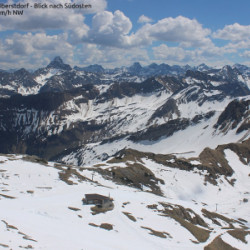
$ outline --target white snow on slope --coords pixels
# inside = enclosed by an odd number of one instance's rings
[[[41,74],[34,79],[37,83],[41,86],[45,85],[48,79],[55,75],[63,73],[63,71],[58,69],[49,69],[45,74]]]
[[[177,131],[171,136],[166,138],[164,136],[155,141],[148,141],[133,142],[125,138],[108,143],[95,143],[89,144],[78,151],[65,156],[62,160],[67,163],[77,165],[77,159],[82,158],[82,165],[98,163],[97,162],[101,160],[97,156],[107,155],[112,156],[119,151],[125,148],[130,148],[144,152],[152,152],[158,154],[176,154],[177,157],[195,157],[199,155],[205,147],[216,148],[218,145],[245,140],[250,137],[249,131],[244,131],[240,134],[236,134],[237,128],[224,134],[219,131],[214,131],[213,125],[216,123],[221,112],[216,112],[214,116],[209,119],[188,127],[184,130]]]
[[[165,197],[158,196],[132,188],[115,184],[111,181],[105,180],[98,174],[93,175],[95,183],[85,181],[81,182],[74,178],[70,178],[76,185],[68,185],[59,179],[58,170],[54,168],[52,162],[47,166],[20,160],[20,157],[10,156],[0,156],[0,244],[13,249],[31,246],[35,249],[86,249],[90,250],[103,249],[115,250],[140,249],[152,250],[165,249],[202,249],[217,236],[222,234],[224,240],[241,249],[248,249],[250,242],[247,236],[248,244],[240,243],[228,236],[225,229],[223,230],[214,224],[210,225],[215,229],[206,243],[193,244],[196,239],[190,232],[170,218],[162,216],[146,206],[156,204],[161,208],[160,202],[180,205],[191,209],[201,216],[201,209],[205,208],[210,211],[215,211],[216,207],[218,212],[234,219],[242,218],[248,221],[245,225],[250,228],[249,203],[241,202],[243,198],[250,198],[248,191],[250,187],[249,180],[250,167],[240,162],[236,154],[226,149],[225,153],[230,165],[235,167],[235,174],[231,178],[237,178],[236,187],[231,186],[223,177],[219,182],[220,186],[214,186],[210,184],[203,185],[203,176],[198,173],[194,173],[165,167],[143,158],[144,164],[160,178],[164,179],[166,185],[160,186],[164,191]],[[114,198],[115,208],[111,211],[95,215],[91,214],[90,207],[81,203],[85,193],[99,193]],[[150,235],[148,230],[141,227],[150,228],[157,231],[170,233],[171,237],[162,238]],[[107,223],[113,225],[113,230],[109,231],[89,225],[90,222],[96,225]],[[136,220],[135,222],[127,218],[122,212],[130,213]],[[92,172],[83,169],[80,174],[90,177]],[[206,223],[212,223],[207,218]]]
[[[47,72],[36,77],[34,79],[37,83],[37,85],[30,87],[24,87],[22,82],[18,81],[13,81],[8,85],[0,85],[0,88],[3,89],[13,90],[20,94],[24,96],[38,94],[40,89],[45,85],[49,78],[57,74],[60,74],[64,72],[62,70],[54,69],[48,69]]]
[[[142,151],[148,151],[158,153],[176,153],[180,154],[190,152],[189,156],[196,156],[206,147],[210,147],[214,148],[220,144],[238,141],[249,137],[249,133],[243,132],[236,135],[236,128],[230,131],[226,134],[215,130],[213,126],[217,123],[219,117],[226,107],[233,99],[228,97],[224,98],[221,102],[216,99],[204,102],[201,106],[198,101],[187,101],[188,96],[187,93],[190,89],[197,88],[189,93],[191,96],[195,91],[199,91],[199,86],[189,86],[191,87],[173,95],[170,93],[164,92],[160,94],[156,92],[146,95],[135,95],[131,97],[116,98],[110,101],[99,103],[95,100],[91,100],[87,103],[76,104],[74,99],[61,106],[60,109],[65,110],[69,113],[61,125],[62,128],[65,124],[69,127],[71,123],[79,121],[89,121],[94,120],[96,124],[106,124],[105,135],[104,139],[117,136],[144,130],[153,125],[160,125],[165,123],[171,118],[165,117],[156,118],[152,121],[149,120],[155,112],[171,98],[176,100],[180,114],[180,118],[192,119],[197,115],[204,115],[211,111],[216,114],[209,119],[205,119],[198,124],[193,124],[184,130],[176,132],[170,137],[166,138],[164,136],[156,141],[143,141],[139,143],[134,143],[125,139],[103,144],[98,143],[85,146],[84,148],[77,152],[77,158],[81,155],[83,164],[95,163],[99,160],[95,157],[105,154],[110,156],[125,147],[130,147]],[[75,151],[69,155],[64,157],[63,161],[76,164]],[[218,91],[204,93],[209,97],[218,95]],[[205,95],[201,95],[198,99],[202,100]],[[171,119],[177,118],[175,113]],[[244,97],[245,100],[250,97]],[[55,129],[53,133],[58,132]],[[106,86],[103,91],[107,90]]]
[[[151,94],[139,95],[135,95],[131,97],[126,96],[121,99],[117,98],[107,101],[103,103],[99,103],[94,100],[90,100],[86,103],[76,104],[74,100],[69,101],[61,106],[60,109],[71,112],[71,114],[67,115],[65,118],[64,124],[70,124],[77,121],[89,121],[94,120],[98,124],[106,123],[107,121],[112,122],[112,132],[110,129],[110,134],[116,134],[120,131],[126,132],[134,132],[140,129],[144,128],[148,120],[157,108],[164,104],[171,94],[169,93],[162,93],[159,97],[156,92]]]
[[[165,219],[155,217],[153,221],[151,218],[151,211],[145,208],[145,204],[150,204],[162,200],[152,194],[142,193],[130,188],[112,189],[116,186],[111,185],[111,189],[85,183],[80,183],[76,186],[71,186],[59,181],[58,176],[55,169],[25,162],[19,160],[6,163],[1,168],[3,175],[1,182],[1,188],[9,189],[8,193],[4,193],[17,199],[0,198],[1,205],[0,210],[1,217],[0,228],[1,232],[0,243],[15,249],[21,245],[24,246],[31,245],[36,249],[101,249],[130,249],[134,248],[153,249],[164,249],[165,240],[149,235],[147,230],[141,229],[140,225],[153,227],[160,230],[165,226],[161,222]],[[92,215],[89,206],[83,206],[81,200],[85,193],[92,193],[90,192],[106,194],[110,193],[115,200],[115,210],[106,214]],[[142,217],[146,220],[139,220],[138,224],[135,228],[134,222],[130,222],[122,212],[124,211],[133,212],[136,217]],[[109,232],[102,229],[90,226],[89,223],[93,223],[99,225],[102,223],[109,223],[114,225],[114,230]],[[180,229],[179,233],[181,232],[187,236],[186,244],[190,244],[188,239],[193,237],[190,233]],[[14,229],[6,230],[3,220],[18,229]],[[20,237],[20,232],[29,236],[31,240],[26,240]],[[122,203],[128,201],[132,204],[127,207],[122,209]],[[68,206],[78,208],[81,210],[76,212],[69,209]],[[181,240],[183,236],[179,235],[176,240]],[[35,193],[27,193],[32,191]],[[174,228],[174,223],[171,223]],[[143,208],[143,215],[141,212]]]

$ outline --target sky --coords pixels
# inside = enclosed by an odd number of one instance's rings
[[[144,65],[165,63],[171,65],[197,65],[204,63],[210,66],[220,67],[227,64],[231,65],[238,63],[250,66],[250,0],[139,0],[41,0],[6,1],[0,0],[0,65],[0,69],[10,69],[23,67],[29,69],[33,69],[45,66],[56,56],[60,56],[64,61],[72,66],[85,66],[93,64],[99,64],[106,68],[111,68],[131,65],[135,62],[139,62]],[[14,15],[13,9],[1,6],[14,3],[29,4],[29,8],[23,8],[23,15]],[[48,5],[61,3],[64,8],[34,8],[34,3],[40,3]],[[68,7],[74,4],[81,4],[88,5],[88,8],[65,8],[66,3]],[[11,15],[5,15],[8,9]]]

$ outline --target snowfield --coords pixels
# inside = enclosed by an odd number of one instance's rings
[[[91,250],[102,249],[106,250],[115,249],[146,249],[150,250],[169,249],[203,249],[219,237],[226,243],[238,249],[250,249],[250,216],[249,211],[250,191],[250,165],[243,164],[238,155],[229,149],[225,149],[225,156],[229,164],[234,169],[234,174],[228,179],[221,176],[218,180],[218,184],[204,183],[205,171],[186,171],[164,166],[146,158],[142,159],[143,165],[153,172],[156,177],[165,181],[157,184],[162,191],[162,196],[154,194],[148,185],[140,189],[126,185],[118,184],[95,169],[124,168],[126,164],[118,164],[107,162],[88,168],[71,167],[50,162],[46,164],[33,162],[21,155],[1,155],[0,163],[0,246],[7,249],[31,248],[36,249],[84,249]],[[86,193],[96,193],[112,197],[114,201],[114,210],[92,215],[91,205],[83,205],[82,199]],[[246,232],[244,240],[232,236],[234,230]],[[198,224],[193,223],[194,229],[190,225],[190,221],[198,216],[205,222]],[[172,214],[175,210],[183,212],[186,217],[181,218]],[[229,184],[231,179],[235,179],[234,185]],[[196,159],[195,164],[200,164]]]

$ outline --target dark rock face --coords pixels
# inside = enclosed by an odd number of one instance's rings
[[[124,97],[125,96],[131,97],[135,95],[136,94],[145,94],[155,92],[157,92],[164,89],[163,85],[160,83],[154,78],[151,78],[141,83],[125,82],[112,84],[109,89],[98,98],[98,102],[104,102],[108,100],[110,100],[114,98],[118,98],[120,99]]]
[[[192,123],[196,124],[203,120],[207,120],[214,116],[215,112],[213,111],[209,111],[208,113],[200,115],[196,115],[191,121],[192,121]]]
[[[194,78],[198,80],[202,80],[206,81],[211,80],[218,80],[218,78],[214,77],[211,76],[205,73],[198,71],[196,71],[188,70],[185,75],[186,77],[190,77]]]
[[[222,92],[226,95],[232,96],[232,97],[248,95],[249,94],[249,90],[247,86],[241,82],[237,77],[242,75],[241,74],[237,69],[233,69],[229,66],[224,66],[220,71],[215,73],[211,75],[206,72],[195,71],[189,70],[186,73],[185,77],[190,77],[196,80],[201,81],[198,85],[203,88],[205,88],[211,90],[217,90]],[[214,86],[210,83],[215,82],[216,82],[218,86]]]
[[[231,66],[227,65],[225,66],[219,71],[219,75],[221,75],[223,79],[228,79],[232,81],[236,81],[238,80],[238,76],[240,73],[238,69],[236,68],[233,69]]]
[[[138,91],[139,91],[146,94],[147,93],[151,93],[155,91],[163,90],[164,89],[161,83],[154,78],[149,78],[138,86]]]
[[[133,186],[137,188],[143,189],[143,186],[150,187],[153,193],[155,193],[159,195],[161,195],[161,191],[159,187],[157,185],[158,181],[162,183],[164,183],[164,181],[160,179],[156,178],[152,171],[151,171],[143,165],[141,164],[136,163],[134,164],[128,165],[128,167],[122,168],[115,168],[111,169],[112,177],[113,175],[113,180],[124,184]]]
[[[188,85],[181,80],[183,79],[176,77],[165,76],[161,76],[156,78],[165,88],[168,92],[172,93],[176,93],[187,87]]]
[[[61,105],[71,99],[75,96],[77,96],[81,94],[87,98],[91,98],[97,95],[98,91],[94,87],[93,85],[85,85],[84,87],[63,92],[57,93],[52,92],[46,93],[42,93],[35,95],[23,96],[19,95],[15,95],[9,98],[3,99],[5,98],[0,98],[0,106],[1,112],[6,112],[12,110],[16,111],[19,108],[28,110],[32,108],[39,111],[48,111],[50,112],[56,109]],[[4,121],[6,119],[1,119]],[[90,91],[87,93],[85,92]]]
[[[173,99],[169,99],[165,104],[155,111],[151,118],[150,118],[149,122],[155,120],[157,118],[164,118],[173,119],[173,115],[176,115],[178,118],[180,115],[180,111],[179,113],[178,107],[175,100]]]
[[[175,119],[171,120],[164,124],[157,126],[153,126],[149,127],[146,131],[141,131],[134,134],[128,138],[134,142],[143,141],[156,141],[160,139],[162,137],[168,137],[172,135],[176,132],[180,130],[184,130],[186,128],[190,125],[190,120],[188,119],[182,118],[184,119]]]
[[[247,86],[242,84],[243,83],[235,82],[229,82],[228,84],[224,84],[217,87],[215,88],[218,90],[223,92],[227,95],[234,97],[240,96],[244,96],[249,94],[249,90]]]
[[[99,83],[99,79],[92,75],[91,76],[85,75],[78,75],[76,71],[67,71],[59,75],[52,76],[47,82],[40,90],[40,93],[45,92],[62,92],[67,90],[71,90],[78,87],[83,86],[87,84],[93,84],[93,83],[97,84]]]
[[[60,130],[61,124],[64,120],[64,118],[67,113],[59,108],[64,104],[64,103],[80,95],[81,99],[77,99],[84,103],[85,103],[97,96],[99,92],[95,89],[93,85],[85,85],[84,87],[72,90],[67,92],[57,93],[52,92],[35,95],[26,96],[16,95],[6,99],[0,99],[0,111],[1,115],[0,120],[1,127],[0,134],[1,138],[0,151],[6,153],[12,152],[21,153],[26,153],[34,155],[38,155],[47,159],[50,159],[59,154],[67,148],[76,148],[81,142],[85,142],[95,134],[103,130],[105,125],[97,126],[84,122],[73,124],[69,127],[63,125],[61,133],[53,133],[51,132]],[[51,113],[57,113],[53,120],[51,120]]]
[[[232,129],[236,128],[239,124],[242,121],[248,117],[249,117],[250,112],[249,110],[250,100],[242,101],[235,100],[230,103],[229,104],[219,117],[217,122],[214,127],[217,129],[224,130],[228,127],[227,126],[231,125]],[[240,128],[238,132],[240,132],[249,128],[249,122],[246,121],[246,123],[244,123],[244,126]]]

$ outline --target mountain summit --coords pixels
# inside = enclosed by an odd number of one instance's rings
[[[48,68],[52,68],[66,70],[70,70],[72,69],[70,65],[64,63],[60,56],[56,56],[49,64],[47,67]]]
[[[141,71],[142,69],[142,67],[140,63],[139,62],[135,62],[133,65],[128,68],[129,71],[133,73],[137,73]]]

